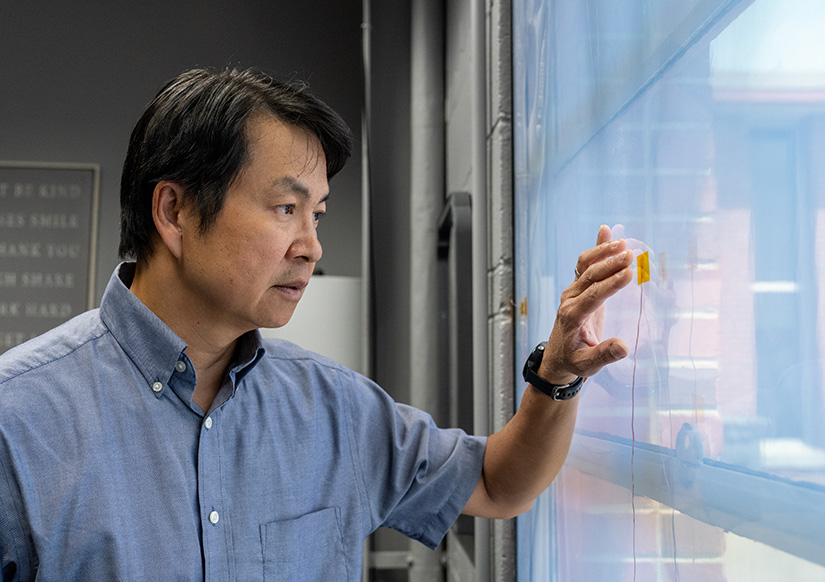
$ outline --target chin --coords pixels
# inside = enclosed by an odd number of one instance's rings
[[[294,310],[290,310],[286,314],[283,309],[276,314],[268,314],[258,319],[257,328],[279,328],[285,326],[291,319]]]

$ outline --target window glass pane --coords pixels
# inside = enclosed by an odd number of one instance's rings
[[[516,278],[519,361],[550,331],[561,291],[571,282],[577,254],[593,244],[599,224],[608,224],[650,258],[651,281],[628,287],[609,301],[606,335],[622,337],[631,348],[631,356],[587,381],[570,458],[557,483],[518,524],[520,579],[597,580],[825,580],[825,445],[823,377],[825,314],[825,171],[819,161],[825,140],[825,4],[812,0],[759,0],[735,2],[609,2],[604,0],[558,3],[536,1],[514,3],[514,95],[516,184]]]

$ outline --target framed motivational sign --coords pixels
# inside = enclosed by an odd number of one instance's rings
[[[42,333],[93,307],[99,195],[99,166],[91,164],[66,164],[19,162],[0,162],[0,353]]]

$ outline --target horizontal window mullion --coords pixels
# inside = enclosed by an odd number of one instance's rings
[[[577,430],[566,465],[591,476],[635,491],[635,495],[648,497],[705,523],[770,546],[818,564],[825,565],[825,487],[810,483],[793,481],[706,459],[696,460],[685,458],[672,449],[639,443],[634,446],[627,439]],[[629,469],[632,457],[633,465],[632,477]]]

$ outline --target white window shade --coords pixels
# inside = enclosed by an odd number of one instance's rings
[[[285,339],[297,344],[304,348],[322,354],[360,373],[363,369],[362,314],[361,279],[356,277],[321,275],[315,275],[311,279],[290,321],[283,327],[274,329],[268,328],[260,330],[263,336]]]

